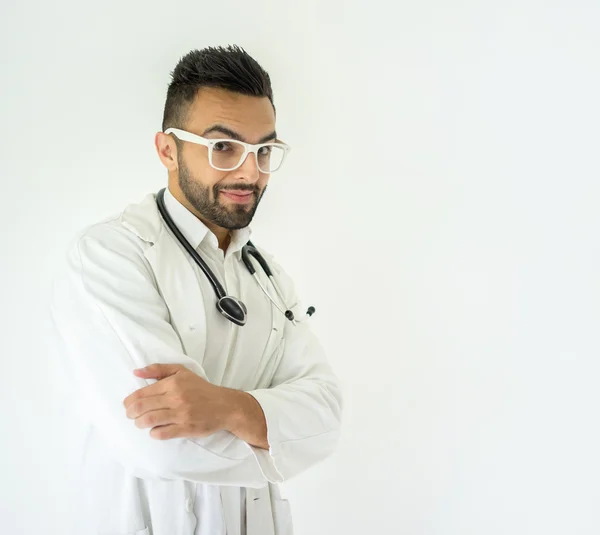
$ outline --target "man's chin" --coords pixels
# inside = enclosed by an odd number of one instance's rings
[[[229,230],[238,230],[247,227],[251,223],[254,214],[249,210],[246,209],[242,210],[227,210],[228,216],[230,217],[222,218],[227,220],[227,224],[221,225]]]

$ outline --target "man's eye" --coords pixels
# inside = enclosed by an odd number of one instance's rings
[[[214,144],[213,149],[219,152],[227,151],[232,149],[231,144],[232,143],[224,142],[218,142]]]
[[[268,146],[263,146],[258,151],[261,156],[267,156],[271,153],[272,147]]]

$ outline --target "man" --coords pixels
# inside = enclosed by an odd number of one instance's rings
[[[238,325],[217,310],[214,287],[160,214],[155,193],[126,208],[120,215],[94,225],[80,235],[68,252],[68,267],[57,281],[53,292],[52,313],[79,422],[79,436],[68,440],[80,486],[76,534],[231,535],[291,534],[289,503],[281,498],[277,485],[327,457],[336,447],[340,428],[341,396],[338,382],[307,322],[290,321],[283,313],[288,309],[301,320],[301,308],[288,275],[262,250],[282,295],[281,303],[271,281],[256,262],[256,273],[269,298],[243,263],[242,248],[249,241],[251,221],[272,173],[282,162],[288,147],[277,139],[272,91],[268,74],[242,48],[230,47],[195,50],[183,57],[175,68],[167,94],[162,129],[155,137],[156,152],[168,172],[168,187],[164,193],[164,207],[184,238],[206,263],[229,295],[238,297],[247,306],[246,324]]]

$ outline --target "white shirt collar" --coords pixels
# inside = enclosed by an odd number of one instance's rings
[[[166,207],[169,214],[180,231],[193,248],[197,250],[201,243],[205,242],[213,249],[218,249],[218,240],[214,233],[199,219],[176,199],[166,187],[164,198]],[[245,246],[249,239],[252,231],[249,227],[245,228],[231,232],[231,240],[227,250],[227,255],[236,253],[241,254],[241,249]]]

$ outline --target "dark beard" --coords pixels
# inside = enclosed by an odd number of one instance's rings
[[[215,184],[212,189],[212,198],[210,188],[204,186],[192,178],[188,169],[178,155],[179,171],[179,186],[188,201],[201,216],[210,222],[222,228],[230,230],[235,230],[247,227],[252,220],[262,197],[266,191],[266,187],[261,191],[256,185],[242,184],[233,187]],[[228,207],[219,203],[219,191],[230,189],[253,192],[253,203]]]

